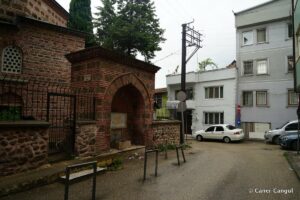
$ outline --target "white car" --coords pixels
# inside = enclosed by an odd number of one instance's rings
[[[231,125],[227,124],[217,124],[219,125],[214,125],[209,127],[205,130],[196,131],[192,136],[199,141],[203,141],[201,140],[206,139],[223,140],[226,143],[228,143],[232,141],[239,141],[244,139],[244,134],[242,129],[239,129]]]

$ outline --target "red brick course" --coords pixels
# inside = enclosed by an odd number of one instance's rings
[[[11,0],[0,0],[0,19],[8,21],[14,21],[17,15],[29,17],[39,20],[40,20],[56,25],[65,27],[67,26],[68,14],[56,1],[52,0],[17,0],[19,1]]]

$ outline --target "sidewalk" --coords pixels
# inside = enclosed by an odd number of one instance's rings
[[[27,190],[44,185],[56,182],[60,176],[65,174],[65,168],[70,165],[76,164],[93,161],[97,161],[99,166],[106,166],[111,164],[113,158],[123,157],[135,152],[144,151],[144,146],[134,146],[129,148],[122,151],[113,150],[107,153],[104,153],[96,157],[90,158],[69,160],[53,164],[48,164],[41,167],[37,169],[26,172],[16,174],[11,176],[1,177],[0,186],[0,197],[10,194]]]
[[[297,152],[293,152],[289,151],[290,152],[285,152],[284,154],[289,163],[291,167],[295,172],[299,180],[300,180],[300,155],[297,155]]]

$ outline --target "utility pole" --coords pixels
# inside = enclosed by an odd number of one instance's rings
[[[202,34],[190,27],[189,25],[195,21],[193,20],[193,21],[188,23],[182,24],[182,56],[181,75],[181,91],[186,92],[186,64],[194,55],[201,47],[200,43],[202,42],[201,38]],[[184,127],[181,128],[180,140],[180,144],[184,144],[184,130],[186,133],[187,127],[186,123],[182,123]],[[186,58],[186,51],[187,47],[192,47],[194,46],[195,48],[194,50],[188,58]],[[187,117],[185,111],[184,115],[181,120],[186,121]]]

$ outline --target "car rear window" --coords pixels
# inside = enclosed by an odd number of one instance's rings
[[[237,128],[231,125],[227,125],[226,127],[230,130],[233,130]]]

